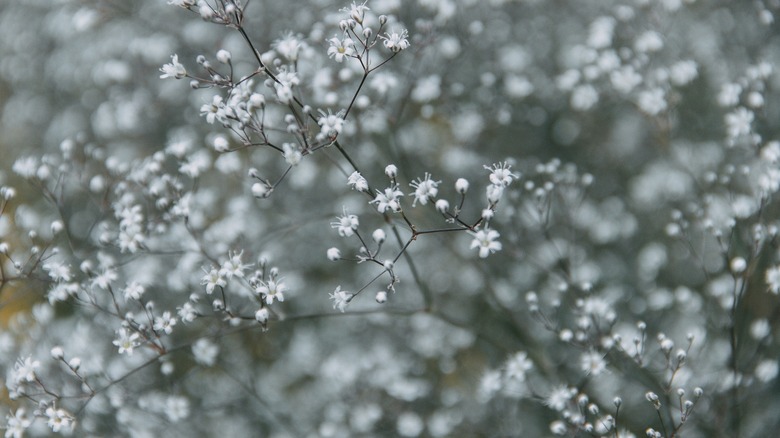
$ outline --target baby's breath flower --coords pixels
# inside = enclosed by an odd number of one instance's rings
[[[769,291],[776,295],[780,293],[780,265],[770,267],[770,268],[766,270],[765,275],[765,280],[768,286]]]
[[[193,305],[189,302],[185,302],[184,304],[177,309],[177,313],[183,322],[188,323],[194,321],[198,316],[196,311]]]
[[[555,411],[563,411],[569,402],[576,394],[577,390],[564,384],[556,387],[552,390],[543,403]]]
[[[508,378],[520,381],[525,381],[526,377],[526,372],[532,368],[533,364],[529,359],[526,352],[521,351],[515,354],[508,359],[505,366],[506,375]]]
[[[348,12],[349,18],[353,20],[357,23],[362,24],[365,16],[365,11],[370,10],[366,5],[367,1],[362,2],[364,3],[359,4],[353,1],[349,7],[339,10],[342,12]]]
[[[255,314],[255,318],[259,323],[263,324],[267,323],[268,319],[269,319],[270,313],[266,307],[261,307]]]
[[[286,292],[287,288],[286,284],[280,279],[276,280],[272,279],[267,281],[261,281],[256,288],[256,292],[263,296],[267,305],[271,305],[276,300],[280,302],[284,302],[284,293]]]
[[[205,338],[201,338],[194,343],[192,347],[192,352],[196,362],[205,366],[213,366],[216,362],[220,349],[218,345]]]
[[[221,268],[219,271],[219,276],[223,277],[229,280],[234,276],[241,278],[245,277],[244,276],[244,270],[252,265],[243,264],[241,259],[243,254],[243,251],[236,253],[229,253],[229,258],[223,263]]]
[[[128,283],[123,292],[123,295],[126,301],[133,300],[139,300],[145,291],[145,287],[141,284],[137,282],[133,281],[133,282]]]
[[[230,52],[226,50],[222,49],[217,52],[216,57],[218,61],[224,64],[227,64],[231,62],[232,57]]]
[[[178,60],[178,54],[171,55],[172,62],[168,64],[163,65],[159,70],[164,73],[159,77],[164,79],[169,78],[181,79],[186,77],[187,73],[185,68]]]
[[[211,295],[216,287],[225,287],[227,284],[227,280],[222,276],[221,270],[217,270],[216,268],[211,268],[201,279],[201,284],[206,284],[206,293]]]
[[[331,227],[337,229],[340,236],[344,237],[348,237],[352,236],[357,229],[359,225],[359,221],[357,216],[352,214],[348,214],[346,207],[343,207],[343,216],[337,217],[337,221],[331,222]]]
[[[408,48],[410,44],[407,38],[408,37],[408,33],[406,29],[402,29],[400,32],[392,31],[387,33],[383,36],[379,36],[384,40],[384,46],[388,49],[395,53],[397,53]]]
[[[134,348],[140,345],[140,341],[139,340],[140,336],[137,332],[133,332],[125,328],[122,328],[117,331],[117,338],[113,342],[114,345],[118,347],[119,354],[127,354],[128,356],[132,356]]]
[[[328,40],[330,46],[327,51],[327,55],[339,63],[343,62],[345,58],[354,56],[355,52],[354,47],[354,42],[347,35],[343,39],[336,36]]]
[[[592,350],[582,354],[581,359],[581,369],[588,375],[597,376],[603,373],[606,369],[606,362],[603,355],[594,350]]]
[[[482,166],[491,172],[489,177],[491,184],[503,187],[509,186],[514,180],[519,178],[519,175],[511,172],[511,165],[506,162],[502,162],[491,166]]]
[[[318,118],[317,122],[321,129],[319,137],[323,139],[332,139],[338,136],[342,131],[345,121],[341,113],[333,114],[329,110],[327,114],[324,111],[320,110],[321,116]]]
[[[200,109],[200,114],[206,117],[207,123],[212,124],[216,121],[223,123],[227,122],[224,109],[225,107],[222,96],[218,95],[214,95],[210,103],[203,104]]]
[[[480,257],[485,258],[490,254],[502,249],[502,243],[495,240],[501,235],[497,231],[487,228],[485,228],[476,232],[468,232],[474,238],[471,244],[471,249],[478,248]]]
[[[28,417],[24,408],[18,408],[13,414],[9,413],[6,417],[7,421],[5,435],[6,438],[21,438],[24,434],[25,430],[32,425],[32,420]]]
[[[47,424],[53,432],[58,433],[62,430],[69,430],[73,424],[73,419],[64,409],[57,409],[55,405],[53,404],[45,410],[45,415],[48,419]]]
[[[341,290],[341,286],[337,286],[333,293],[329,294],[329,298],[333,301],[334,308],[344,312],[347,306],[354,295],[346,291]]]
[[[36,378],[36,371],[40,366],[40,362],[32,359],[33,358],[29,356],[23,360],[19,358],[14,366],[14,370],[12,374],[13,378],[11,380],[18,384],[22,382],[33,382]]]
[[[359,172],[355,171],[348,178],[348,183],[353,189],[358,191],[363,192],[368,190],[368,185],[367,181]]]
[[[393,186],[386,188],[383,193],[377,190],[377,194],[374,200],[369,202],[377,204],[377,211],[380,213],[384,213],[388,210],[394,212],[398,212],[401,210],[400,199],[404,194],[398,189],[398,185],[393,185]]]
[[[285,143],[282,145],[283,149],[283,154],[286,162],[292,166],[299,164],[302,158],[302,154],[298,146],[292,143]]]
[[[167,334],[172,334],[173,328],[177,323],[177,319],[170,314],[172,313],[165,311],[161,317],[155,318],[153,327],[157,332],[161,331]]]
[[[332,247],[327,250],[327,258],[332,261],[336,261],[340,259],[341,256],[340,251],[338,248]]]
[[[464,178],[458,178],[455,183],[455,188],[457,192],[461,194],[465,194],[468,190],[469,186],[469,181]]]
[[[431,175],[426,172],[423,179],[418,179],[410,183],[411,187],[415,188],[415,192],[413,194],[415,198],[412,205],[414,207],[417,202],[419,201],[421,205],[426,205],[428,201],[436,197],[438,193],[438,185],[442,181],[437,181],[431,180]]]

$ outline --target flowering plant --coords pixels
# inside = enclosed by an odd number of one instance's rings
[[[344,4],[227,0],[45,2],[18,0],[0,10],[0,147],[6,157],[0,167],[0,422],[5,437],[64,435],[477,436],[764,437],[776,430],[780,272],[777,193],[780,189],[777,48],[771,32],[778,2],[758,1],[748,7],[712,0],[542,2],[490,0],[490,8],[472,0],[377,0]]]

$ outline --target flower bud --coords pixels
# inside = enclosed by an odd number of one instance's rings
[[[269,317],[269,312],[267,308],[263,307],[258,310],[255,314],[255,318],[259,323],[264,324],[268,321]]]
[[[386,238],[386,236],[385,232],[381,229],[377,229],[372,233],[372,237],[374,241],[378,244],[380,244],[384,242]]]
[[[226,50],[222,49],[217,52],[216,56],[219,62],[226,64],[230,63],[231,59],[231,53]]]
[[[469,181],[463,178],[459,178],[455,183],[455,187],[459,194],[464,194],[468,191],[469,185]]]
[[[54,359],[58,360],[62,360],[64,356],[64,352],[63,348],[59,346],[56,346],[51,349],[51,355]]]

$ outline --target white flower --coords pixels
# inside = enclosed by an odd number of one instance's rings
[[[35,177],[38,167],[38,158],[33,156],[25,156],[17,159],[14,163],[12,167],[12,171],[24,178],[29,179]]]
[[[321,129],[319,136],[322,138],[327,138],[331,139],[334,138],[340,134],[343,128],[344,120],[341,115],[341,113],[333,114],[329,110],[327,114],[320,109],[320,116],[317,122]]]
[[[469,181],[464,178],[458,178],[460,179],[456,180],[455,187],[456,191],[461,194],[465,194],[468,191],[469,187]]]
[[[442,181],[434,181],[430,179],[430,174],[426,172],[424,178],[410,183],[411,187],[415,188],[414,194],[415,198],[412,205],[414,207],[419,200],[421,205],[426,205],[428,201],[436,197],[438,193],[438,185]]]
[[[435,206],[436,210],[443,214],[445,214],[449,209],[449,204],[448,200],[440,199],[436,201]]]
[[[172,317],[170,312],[165,311],[161,317],[155,318],[153,327],[155,331],[161,331],[167,334],[171,334],[175,325],[176,325],[177,321],[176,317]]]
[[[72,425],[73,419],[64,409],[58,409],[53,405],[45,410],[45,414],[47,418],[48,416],[47,424],[52,430],[53,432],[57,433],[63,429],[68,430]]]
[[[182,64],[178,60],[178,55],[175,54],[171,56],[172,62],[168,64],[163,65],[160,71],[164,73],[159,78],[171,78],[180,79],[185,78],[187,74],[186,70]]]
[[[32,382],[36,380],[36,371],[40,366],[40,362],[32,359],[33,358],[29,356],[23,360],[19,358],[14,366],[14,370],[12,374],[13,378],[11,379],[17,384],[23,382]]]
[[[302,158],[302,154],[298,146],[292,143],[283,143],[283,155],[286,162],[292,166],[299,164]]]
[[[504,190],[504,186],[494,185],[492,184],[487,186],[486,191],[486,196],[488,200],[492,205],[498,203],[503,195]]]
[[[207,339],[201,338],[194,343],[192,347],[192,353],[197,363],[207,366],[213,366],[216,362],[219,351],[219,346]]]
[[[190,402],[185,396],[174,396],[176,395],[167,397],[165,404],[165,414],[171,422],[177,422],[180,420],[188,417],[190,413]]]
[[[744,107],[740,107],[725,115],[725,121],[729,137],[734,138],[744,135],[750,134],[751,130],[751,125],[754,119],[754,113]]]
[[[651,52],[655,52],[663,48],[664,43],[661,35],[654,31],[646,31],[637,38],[635,42],[634,46],[637,51],[641,53]]]
[[[243,264],[241,258],[244,252],[242,251],[238,253],[229,253],[229,259],[223,263],[221,268],[219,272],[219,275],[228,279],[228,280],[235,276],[240,278],[244,278],[244,270],[250,266],[250,265]]]
[[[78,292],[80,287],[78,283],[72,282],[74,283],[56,283],[49,291],[47,295],[48,300],[50,304],[66,301],[70,296],[75,296]]]
[[[340,286],[337,286],[333,293],[329,294],[329,298],[334,301],[334,309],[338,309],[342,312],[344,312],[347,306],[354,295],[346,291],[341,290]]]
[[[565,435],[567,431],[567,427],[565,423],[563,421],[557,420],[551,423],[549,427],[550,431],[555,435],[561,435],[559,436]]]
[[[665,98],[665,94],[663,90],[659,88],[654,88],[652,89],[643,91],[639,93],[637,102],[640,109],[648,115],[655,116],[667,109],[668,105]]]
[[[216,57],[218,61],[224,64],[228,64],[231,60],[232,56],[230,52],[226,50],[222,49],[221,49],[217,52]]]
[[[92,286],[95,287],[96,286],[104,290],[108,290],[112,282],[118,278],[117,272],[113,269],[107,268],[103,272],[92,279]]]
[[[504,187],[508,186],[516,179],[520,176],[511,172],[511,165],[506,162],[495,164],[493,164],[492,167],[487,166],[483,166],[487,171],[488,169],[491,173],[489,177],[490,181],[493,185]]]
[[[341,256],[339,248],[334,247],[327,249],[327,258],[332,261],[336,261],[340,259]]]
[[[366,5],[366,0],[362,4],[358,4],[354,2],[349,7],[339,10],[342,12],[347,12],[350,18],[356,22],[362,24],[365,16],[365,11],[370,10]]]
[[[485,258],[490,254],[502,249],[502,243],[495,241],[500,235],[497,231],[487,228],[485,228],[476,232],[469,232],[474,238],[471,244],[471,249],[478,248],[480,257]]]
[[[555,411],[563,411],[573,396],[576,395],[577,390],[564,384],[556,387],[550,393],[543,403]]]
[[[212,294],[216,286],[222,287],[226,286],[227,282],[223,276],[221,272],[214,268],[207,272],[201,279],[201,283],[206,285],[206,294]]]
[[[352,236],[357,229],[359,224],[358,216],[352,214],[348,214],[345,206],[343,209],[343,216],[337,217],[337,221],[331,222],[331,227],[337,229],[340,236],[344,237],[348,237]]]
[[[511,379],[515,379],[519,381],[525,381],[526,378],[525,373],[534,366],[528,357],[526,352],[521,351],[515,354],[507,360],[506,367],[506,376]]]
[[[72,276],[70,270],[70,266],[63,263],[52,262],[54,263],[45,263],[42,268],[47,271],[51,279],[56,282],[63,281],[67,282],[71,280]]]
[[[598,376],[606,370],[606,362],[604,359],[603,355],[594,350],[592,350],[581,355],[581,368],[587,375]]]
[[[480,401],[485,402],[489,401],[503,386],[502,379],[502,373],[498,370],[487,370],[480,379],[478,391]]]
[[[223,123],[227,123],[227,119],[225,113],[225,105],[221,96],[215,95],[212,99],[211,103],[203,104],[200,109],[200,114],[206,117],[207,123],[212,124],[216,121]]]
[[[185,302],[180,308],[179,306],[177,313],[182,320],[186,323],[194,321],[198,316],[196,311],[193,305],[189,302]]]
[[[211,159],[209,155],[205,150],[202,150],[197,153],[191,155],[188,160],[182,163],[179,168],[179,172],[192,178],[197,178],[211,166]]]
[[[305,46],[298,36],[295,35],[291,32],[286,32],[282,38],[275,41],[272,46],[276,51],[278,53],[289,61],[293,62],[298,59],[299,51]]]
[[[385,188],[384,192],[379,192],[377,189],[377,194],[374,200],[370,201],[370,203],[376,203],[378,212],[381,213],[385,213],[388,209],[394,212],[397,212],[401,210],[400,202],[399,198],[403,196],[403,193],[399,190],[397,185]]]
[[[367,181],[359,172],[355,171],[348,178],[348,183],[353,189],[358,191],[363,192],[368,190],[368,185]]]
[[[124,297],[126,301],[129,300],[139,300],[142,295],[143,295],[145,291],[145,287],[141,284],[137,282],[133,281],[133,282],[127,284],[123,292]]]
[[[408,48],[410,44],[407,38],[408,37],[408,33],[406,29],[402,29],[400,33],[393,30],[389,33],[385,33],[385,36],[380,36],[384,41],[384,46],[388,49],[395,53],[399,52]]]
[[[259,323],[264,324],[268,321],[270,314],[267,308],[263,307],[258,310],[255,314],[255,318]]]
[[[252,185],[251,190],[253,196],[257,198],[264,198],[270,196],[272,189],[267,183],[256,182]]]
[[[741,94],[743,90],[742,86],[736,83],[727,83],[722,86],[717,98],[719,105],[725,107],[738,105]]]
[[[353,41],[348,37],[341,39],[337,36],[329,39],[330,46],[327,51],[328,56],[334,58],[334,60],[340,63],[347,57],[351,57],[355,54]]]
[[[140,345],[139,339],[140,335],[136,332],[132,332],[125,328],[121,328],[121,329],[117,331],[117,338],[113,342],[114,345],[118,347],[119,354],[127,353],[128,356],[132,356],[134,348]]]
[[[12,414],[8,414],[6,417],[7,421],[5,434],[5,438],[22,438],[26,429],[32,424],[32,420],[27,416],[24,408],[19,408]]]
[[[280,280],[270,280],[260,282],[256,288],[256,292],[264,296],[266,304],[271,305],[275,299],[280,302],[284,302],[284,293],[287,289],[287,286]]]
[[[770,291],[774,294],[780,294],[780,265],[776,265],[778,266],[770,267],[765,273],[765,280],[768,286]]]

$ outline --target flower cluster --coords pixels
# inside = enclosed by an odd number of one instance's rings
[[[780,134],[776,128],[779,74],[773,31],[777,1],[754,1],[749,9],[729,2],[582,0],[564,5],[547,2],[420,0],[359,0],[342,4],[229,0],[136,0],[129,9],[112,3],[14,1],[0,9],[0,133],[0,308],[0,426],[6,437],[51,435],[138,436],[492,436],[520,430],[524,436],[772,436],[776,420],[780,305]]]

